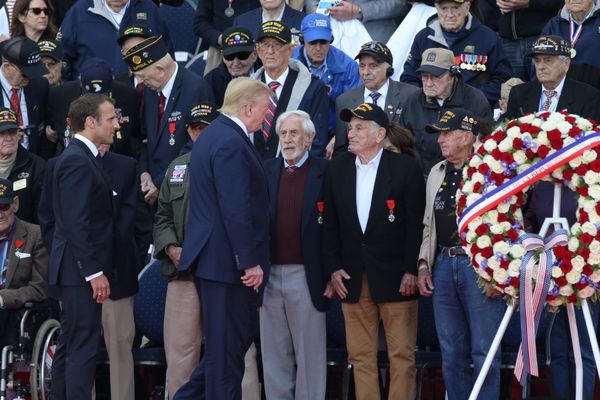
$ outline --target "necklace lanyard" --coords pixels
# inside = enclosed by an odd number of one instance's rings
[[[579,25],[578,26],[577,30],[574,29],[574,25],[576,24],[571,17],[569,17],[569,21],[570,25],[569,24],[570,30],[570,39],[571,47],[574,48],[576,43],[581,35],[583,26],[583,22]]]

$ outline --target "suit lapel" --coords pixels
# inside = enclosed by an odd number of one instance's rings
[[[267,172],[267,180],[268,184],[269,192],[274,194],[278,193],[278,188],[280,180],[283,161],[280,157],[280,162],[274,163],[269,164],[269,169],[265,172]],[[270,203],[270,209],[271,223],[274,227],[276,223],[277,200],[275,197]]]
[[[388,92],[386,97],[384,113],[385,111],[388,116],[389,120],[392,121],[394,117],[394,113],[397,108],[400,101],[400,91],[398,86],[393,80],[389,80]]]
[[[6,287],[9,287],[13,279],[17,269],[20,259],[15,254],[15,247],[11,244],[7,252],[8,261]],[[13,243],[20,239],[24,243],[26,243],[27,232],[18,221],[15,217],[15,231],[12,239]]]
[[[568,84],[570,83],[568,79],[566,79],[558,102],[556,111],[560,111],[565,110],[569,111],[571,104],[575,102],[577,98],[577,94],[572,92],[572,85]]]
[[[519,113],[522,114],[529,112],[538,112],[541,97],[541,93],[542,89],[541,85],[538,81],[534,81],[536,82],[531,86],[531,91],[527,95],[524,101],[524,110],[518,110]]]
[[[171,114],[174,110],[175,105],[179,96],[181,92],[181,75],[180,70],[178,70],[175,79],[171,92],[171,93],[164,111],[163,115],[157,135],[155,146],[159,143],[163,135],[165,135],[168,131],[167,126],[169,118]],[[181,111],[185,113],[185,110]]]
[[[355,157],[348,157],[348,162],[350,165],[345,168],[348,172],[348,173],[344,175],[343,180],[344,183],[342,187],[343,192],[342,197],[349,200],[349,217],[352,221],[352,224],[358,231],[361,237],[362,236],[362,232],[360,224],[358,217],[356,203],[356,174]]]
[[[375,182],[367,225],[365,231],[366,236],[372,228],[385,219],[384,217],[380,212],[383,208],[390,192],[390,187],[391,177],[389,173],[389,169],[387,164],[388,158],[387,152],[384,149],[377,172]]]
[[[307,226],[317,206],[317,202],[319,201],[319,194],[321,189],[321,185],[317,184],[324,172],[318,167],[314,159],[309,156],[309,169],[304,192],[303,207],[302,211],[301,226],[302,227],[301,232],[303,232]]]

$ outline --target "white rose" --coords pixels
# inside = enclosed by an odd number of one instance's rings
[[[573,267],[572,271],[575,270],[573,271],[581,272],[585,264],[585,260],[580,256],[578,255],[571,260],[571,263]]]
[[[521,135],[520,128],[519,126],[514,126],[505,131],[508,137],[509,136],[513,138],[522,136]]]
[[[588,170],[584,176],[583,178],[585,183],[588,185],[592,185],[596,183],[598,183],[599,179],[598,179],[600,175],[597,173],[590,170]]]
[[[489,268],[493,269],[491,270],[501,269],[500,267],[500,263],[495,257],[490,259],[489,259],[487,264]]]
[[[510,137],[508,137],[503,140],[502,140],[498,146],[499,150],[500,150],[503,152],[507,152],[513,149],[513,143],[512,145],[513,139]]]
[[[555,169],[551,174],[551,176],[555,178],[555,179],[562,180],[563,178],[562,170],[560,169]]]
[[[496,142],[493,140],[488,140],[482,144],[487,153],[491,153],[497,146]]]
[[[522,123],[530,123],[536,118],[534,114],[530,114],[519,118],[518,121]]]
[[[500,253],[504,255],[509,253],[510,249],[510,247],[508,243],[504,241],[500,241],[496,243],[495,243],[493,247],[494,254],[495,253]]]
[[[471,183],[472,181],[473,185],[478,182],[482,184],[484,183],[484,175],[478,172],[476,172],[472,175],[471,179]]]
[[[537,127],[541,127],[541,126],[543,122],[541,119],[536,119],[538,118],[534,119],[531,122],[532,125]]]
[[[469,166],[477,168],[482,162],[481,157],[477,155],[475,155],[470,159],[469,164]]]
[[[477,272],[481,278],[488,282],[491,280],[491,276],[485,271],[481,269],[477,269]]]
[[[473,192],[473,187],[474,185],[472,181],[468,180],[466,181],[465,181],[462,188],[462,192],[465,193],[469,193]]]
[[[475,232],[471,230],[470,229],[467,233],[466,238],[467,243],[473,243],[473,242],[477,236]]]
[[[582,299],[588,298],[592,296],[595,292],[597,290],[590,286],[588,286],[578,291],[578,297]]]
[[[520,150],[519,150],[514,153],[513,152],[513,157],[516,163],[520,165],[526,163],[527,159],[527,158],[524,152]]]
[[[477,239],[477,246],[481,249],[491,246],[491,240],[488,235],[483,235],[485,236],[482,236]]]
[[[555,279],[563,275],[562,271],[558,266],[557,268],[556,266],[552,268],[552,278],[556,278]]]
[[[503,231],[502,227],[498,224],[494,224],[490,226],[490,230],[492,234],[496,235],[498,234],[502,234],[503,232]]]
[[[585,150],[581,157],[584,163],[590,163],[593,161],[597,159],[598,155],[594,150]]]
[[[487,223],[489,223],[496,224],[498,219],[498,212],[495,210],[490,210],[483,215],[483,221]]]
[[[481,263],[485,260],[487,260],[480,254],[482,253],[477,253],[475,257],[475,261],[479,264],[477,265],[481,265]]]
[[[578,127],[584,131],[590,131],[593,127],[593,126],[589,121],[589,120],[581,118],[578,118],[576,122],[577,127]]]
[[[575,142],[575,139],[569,136],[567,136],[567,137],[563,139],[563,147],[566,147],[570,145]]]
[[[504,214],[508,213],[510,210],[510,205],[509,203],[502,201],[504,202],[499,203],[497,207],[498,212]]]
[[[590,255],[588,259],[588,263],[592,265],[600,265],[600,254],[598,253],[590,253]]]
[[[594,224],[590,222],[585,222],[581,227],[582,232],[587,233],[593,236],[594,236],[597,234],[597,230]]]
[[[561,287],[559,291],[560,295],[567,297],[574,293],[573,292],[572,286],[566,285],[568,286]]]
[[[571,226],[571,233],[578,235],[582,233],[581,230],[581,224],[578,222],[577,222]]]
[[[538,133],[537,142],[541,145],[549,145],[549,144],[548,138],[546,132],[543,131]],[[548,129],[544,129],[544,127],[542,124],[542,129],[546,131],[550,130]]]
[[[478,193],[472,193],[467,196],[467,200],[466,203],[467,207],[470,206],[482,197],[482,195]]]
[[[596,202],[593,200],[581,197],[578,199],[580,199],[579,203],[583,206],[584,211],[589,214],[590,213],[595,211]]]
[[[483,156],[482,164],[483,163],[488,165],[492,165],[491,164],[496,161],[495,160],[490,154],[487,154]]]
[[[497,282],[501,284],[505,284],[503,283],[508,279],[508,275],[507,271],[501,268],[497,268],[499,269],[495,269],[493,273],[493,279]]]
[[[546,121],[550,121],[556,123],[561,122],[559,121],[564,121],[564,115],[558,112],[554,112],[550,114],[546,120]]]
[[[525,250],[523,245],[519,244],[515,244],[511,247],[510,252],[511,256],[518,259],[522,258],[525,253]]]
[[[594,240],[590,243],[589,247],[590,253],[600,254],[600,242],[596,240]]]
[[[495,161],[489,164],[489,165],[492,171],[496,173],[503,173],[505,169],[505,167],[503,167],[499,161]]]
[[[556,129],[557,129],[563,134],[567,134],[571,128],[573,126],[568,122],[563,120],[563,121],[558,122],[556,125]]]
[[[579,247],[579,242],[577,238],[571,237],[568,242],[568,247],[569,251],[573,252],[577,250]]]
[[[509,263],[508,272],[509,276],[514,277],[516,277],[520,275],[520,270],[521,262],[518,260],[514,260]]]
[[[509,222],[505,221],[506,222],[501,222],[500,224],[503,229],[504,232],[506,232],[511,229],[512,226],[511,225]]]
[[[566,274],[566,279],[570,284],[574,284],[578,283],[581,277],[581,272],[573,269],[573,270]]]
[[[529,164],[520,164],[517,168],[517,173],[519,173],[519,174],[523,172],[529,168]]]
[[[582,162],[581,157],[577,157],[569,161],[569,165],[573,168],[575,168],[579,166]]]
[[[600,185],[596,184],[592,185],[590,185],[588,189],[588,195],[592,198],[597,200],[600,199]]]

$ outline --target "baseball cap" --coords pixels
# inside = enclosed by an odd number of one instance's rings
[[[300,30],[304,38],[305,43],[317,40],[332,40],[332,32],[329,17],[319,13],[313,13],[305,16],[301,23]]]
[[[384,44],[380,42],[375,41],[371,41],[362,45],[360,50],[358,54],[355,58],[355,60],[360,58],[363,55],[369,55],[376,59],[379,62],[386,62],[391,65],[393,65],[393,57],[391,52],[388,47]]]
[[[11,109],[4,107],[0,107],[0,133],[10,129],[18,129],[19,127],[16,115]]]
[[[107,94],[111,92],[113,79],[113,75],[111,67],[106,61],[100,58],[90,58],[82,64],[80,72],[80,78],[82,87],[84,93],[98,93]]]
[[[0,178],[0,204],[9,204],[13,202],[15,195],[13,191],[13,184],[10,180]]]
[[[255,50],[255,44],[251,32],[246,27],[230,27],[223,31],[222,49],[223,55],[228,56],[226,55],[241,53],[249,53]]]
[[[156,35],[150,27],[142,25],[132,25],[125,28],[122,33],[117,40],[118,44],[122,47],[124,42],[129,38],[134,37],[140,37],[146,39],[150,37]]]
[[[349,122],[354,117],[365,120],[370,120],[375,122],[382,127],[386,128],[386,132],[389,128],[389,120],[385,112],[381,108],[376,105],[369,103],[364,103],[353,109],[343,109],[340,113],[340,119],[345,122]]]
[[[537,38],[533,43],[526,56],[533,56],[538,54],[549,55],[561,55],[565,56],[570,57],[571,53],[571,47],[568,41],[559,36],[553,35],[542,35]]]
[[[436,76],[440,76],[451,68],[455,63],[455,58],[453,52],[450,50],[442,48],[429,48],[423,52],[420,66],[417,70],[417,72],[425,72],[430,73]]]
[[[42,40],[38,42],[39,51],[42,57],[49,57],[53,59],[58,62],[61,62],[63,58],[63,53],[61,48],[57,41],[52,39],[48,39],[46,40]]]
[[[267,21],[261,25],[256,42],[260,41],[264,38],[271,37],[276,39],[280,41],[285,44],[290,44],[292,41],[291,29],[284,24],[280,22],[276,21]]]
[[[30,78],[36,78],[48,74],[48,71],[41,61],[41,57],[40,50],[37,43],[26,37],[14,37],[3,42],[0,48],[3,57],[9,62],[17,66],[26,77]]]
[[[123,59],[130,68],[132,72],[137,72],[153,64],[167,55],[167,48],[161,36],[152,36],[127,50],[123,55]]]
[[[473,114],[466,110],[461,108],[447,109],[444,114],[440,118],[438,122],[426,126],[425,129],[428,133],[436,133],[444,131],[450,131],[458,129],[462,130],[469,131],[476,135],[479,130],[478,123]]]
[[[191,118],[187,125],[193,125],[201,123],[208,125],[217,118],[221,114],[217,111],[217,107],[213,104],[209,103],[201,103],[191,108],[190,114]]]

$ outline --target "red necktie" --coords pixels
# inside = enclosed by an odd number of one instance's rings
[[[158,112],[157,129],[160,129],[160,126],[162,118],[164,113],[165,105],[165,98],[161,91],[159,94]]]
[[[139,111],[141,116],[143,109],[143,100],[144,84],[143,82],[139,82],[135,87],[138,94],[138,97],[140,101],[140,109]]]
[[[17,117],[17,121],[19,126],[23,126],[23,120],[21,111],[19,93],[19,89],[13,88],[11,90],[10,104],[12,109],[15,113]]]
[[[276,92],[277,88],[281,86],[279,82],[275,81],[271,81],[268,85],[274,93],[274,95],[270,97],[270,100],[267,114],[265,116],[261,130],[266,141],[269,137],[272,124],[274,119],[278,101]]]

